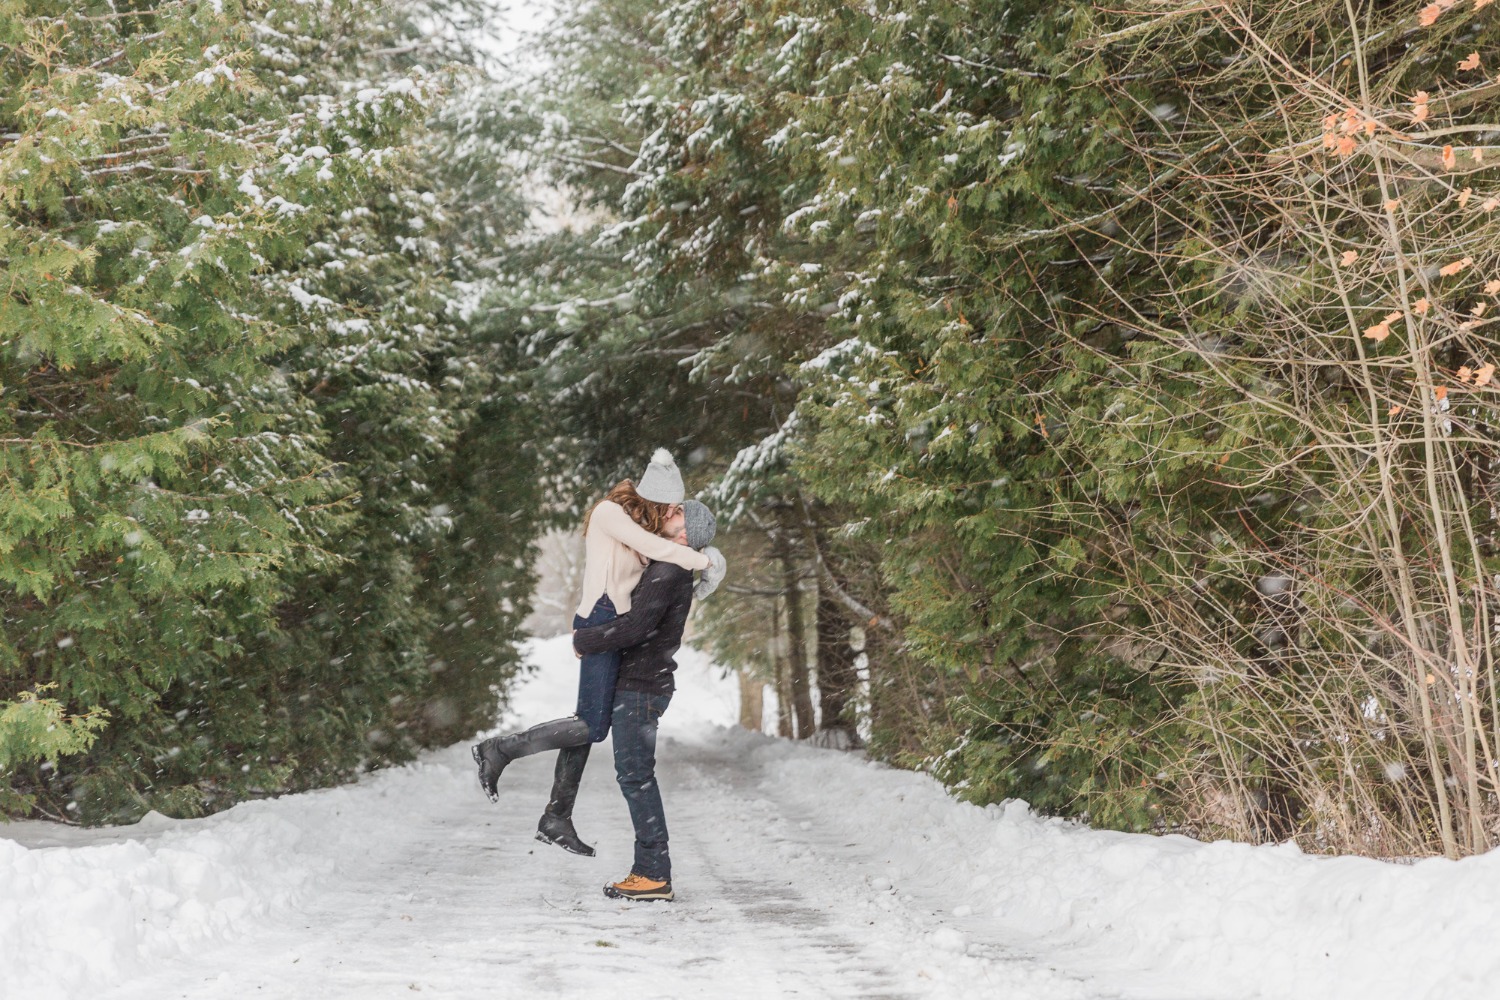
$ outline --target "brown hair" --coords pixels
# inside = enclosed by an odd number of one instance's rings
[[[654,534],[661,535],[666,521],[671,513],[673,505],[649,500],[640,496],[631,480],[625,478],[615,485],[599,503],[610,501],[617,503],[641,527]],[[597,506],[597,502],[586,515],[583,524],[583,535],[587,535],[593,511]]]

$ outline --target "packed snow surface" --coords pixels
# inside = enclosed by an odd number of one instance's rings
[[[599,888],[629,872],[632,839],[624,803],[614,785],[608,743],[595,748],[575,818],[600,855],[580,859],[531,839],[550,784],[552,755],[520,760],[505,772],[498,806],[480,794],[466,743],[342,788],[245,804],[205,820],[175,821],[153,815],[132,827],[92,832],[33,822],[0,827],[0,1000],[234,998],[520,997],[949,997],[1333,1000],[1494,998],[1500,990],[1500,957],[1490,924],[1500,909],[1500,855],[1403,865],[1305,856],[1294,849],[1115,834],[1033,816],[1021,802],[983,808],[956,802],[927,777],[733,728],[736,686],[700,655],[685,649],[677,697],[662,723],[659,768],[671,831],[677,903],[634,904],[604,899]],[[519,691],[504,730],[568,713],[577,673],[566,636],[529,645],[536,672]]]

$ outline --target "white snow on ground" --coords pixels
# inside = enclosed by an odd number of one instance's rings
[[[979,808],[956,802],[927,777],[734,729],[735,691],[701,655],[684,650],[678,696],[663,720],[659,767],[671,830],[677,903],[634,904],[605,900],[599,887],[628,873],[632,838],[605,744],[595,749],[575,817],[581,833],[599,847],[598,858],[578,858],[530,839],[551,780],[551,755],[519,761],[505,772],[498,806],[482,798],[465,743],[347,787],[252,803],[194,822],[151,817],[134,827],[92,832],[33,822],[0,827],[0,1000],[242,998],[511,997],[953,997],[1330,1000],[1494,997],[1500,989],[1500,958],[1489,923],[1500,909],[1500,854],[1408,866],[1304,856],[1295,850],[1108,833],[1032,816],[1021,803]],[[538,671],[521,689],[505,729],[568,713],[577,676],[566,636],[530,644]]]

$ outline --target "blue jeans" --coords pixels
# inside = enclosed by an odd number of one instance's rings
[[[658,721],[670,703],[671,695],[655,695],[626,690],[616,691],[613,707],[614,753],[618,783],[627,802],[635,832],[635,843],[633,873],[653,880],[670,881],[670,863],[665,815],[654,768]]]
[[[609,735],[611,721],[610,717],[622,652],[616,650],[603,653],[585,654],[580,661],[580,679],[576,715],[587,724],[591,742],[601,742]],[[604,624],[618,616],[615,607],[607,594],[600,597],[587,619],[575,614],[573,625],[574,629]]]

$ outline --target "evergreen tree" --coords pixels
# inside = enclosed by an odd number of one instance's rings
[[[861,9],[814,2],[763,28],[776,39],[774,60],[794,117],[784,131],[787,157],[824,180],[789,223],[843,264],[836,279],[815,292],[835,307],[828,318],[839,347],[804,369],[812,384],[799,411],[816,434],[797,467],[827,499],[854,505],[865,537],[890,539],[880,559],[910,652],[951,691],[966,692],[953,706],[969,732],[934,727],[923,738],[946,778],[981,800],[1020,795],[1042,809],[1086,813],[1103,824],[1146,825],[1152,820],[1139,778],[1159,770],[1150,722],[1161,707],[1161,688],[1135,666],[1108,655],[1097,628],[1113,590],[1107,561],[1086,559],[1092,525],[1079,516],[1090,490],[1069,434],[1071,416],[1097,405],[1091,389],[1112,347],[1108,328],[1070,316],[1072,300],[1098,298],[1095,258],[1107,244],[1065,224],[1098,213],[1111,189],[1130,187],[1141,169],[1115,136],[1134,122],[1097,84],[1101,66],[1078,58],[1070,43],[1084,9],[1009,7],[979,18],[955,4],[912,2]],[[1109,275],[1120,294],[1131,294],[1131,263],[1122,256]]]
[[[0,305],[5,460],[3,694],[53,685],[61,705],[107,709],[110,722],[86,757],[56,769],[16,769],[10,785],[46,808],[91,821],[135,816],[146,807],[186,815],[254,794],[325,783],[476,726],[492,713],[528,582],[526,524],[486,530],[495,497],[434,496],[435,488],[495,490],[501,486],[472,460],[485,441],[517,435],[489,356],[463,305],[484,275],[461,258],[495,241],[516,210],[496,164],[483,171],[460,127],[434,128],[442,90],[463,80],[436,71],[460,53],[433,43],[443,7],[330,3],[170,4],[122,11],[105,4],[8,3],[0,18],[0,250],[11,289]],[[499,480],[530,508],[525,454]]]
[[[869,661],[878,748],[944,760],[945,776],[983,798],[1024,794],[1040,807],[1089,814],[1107,823],[1149,824],[1153,819],[1138,779],[1161,768],[1150,725],[1171,694],[1134,664],[1102,652],[1096,629],[1118,581],[1101,575],[1079,535],[1094,529],[1078,500],[1088,494],[1052,414],[1094,406],[1090,386],[1105,366],[1095,322],[1075,327],[1089,344],[1058,335],[1057,303],[1098,294],[1086,233],[1055,229],[1058,218],[1086,218],[1107,202],[1106,175],[1127,188],[1144,170],[1117,138],[1138,120],[1090,82],[1103,70],[1077,61],[1069,36],[1080,9],[974,12],[954,3],[782,4],[678,3],[646,23],[665,80],[627,105],[643,139],[617,204],[625,220],[611,230],[635,276],[631,303],[657,309],[675,297],[709,321],[691,361],[700,383],[724,394],[744,386],[782,404],[757,425],[721,404],[719,424],[736,454],[715,494],[743,509],[787,510],[806,531],[800,557],[844,610],[866,612],[866,637],[883,647]],[[1124,259],[1113,277],[1123,291],[1134,278]]]
[[[575,488],[580,495],[595,496],[598,480],[633,474],[636,458],[665,439],[686,456],[696,483],[720,479],[708,498],[741,541],[727,540],[739,567],[730,592],[776,590],[775,616],[793,616],[802,596],[785,581],[830,581],[833,556],[824,533],[830,519],[786,472],[785,448],[795,431],[796,378],[788,378],[787,354],[816,349],[824,327],[822,315],[782,298],[782,280],[762,271],[770,256],[797,252],[780,231],[783,203],[814,182],[791,176],[763,142],[785,116],[770,99],[775,85],[739,59],[740,17],[705,18],[698,4],[670,7],[612,2],[581,5],[559,32],[553,61],[569,67],[564,86],[549,78],[532,149],[536,162],[577,193],[580,205],[602,217],[585,234],[559,234],[539,244],[535,283],[519,303],[535,332],[540,384],[556,402],[557,424],[570,432],[557,444],[558,465],[584,477]],[[768,621],[728,610],[712,616],[725,651],[766,646]],[[814,599],[808,591],[808,639],[784,623],[777,634],[789,651],[780,664],[809,664]],[[798,691],[810,690],[811,674],[799,665],[787,682]],[[812,733],[811,701],[802,696],[802,736]],[[747,669],[759,661],[753,656],[732,661]]]

